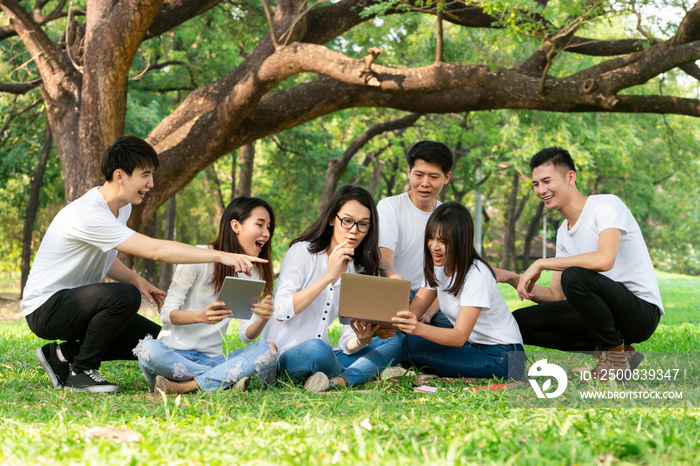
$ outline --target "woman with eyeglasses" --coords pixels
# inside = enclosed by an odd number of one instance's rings
[[[403,334],[395,335],[392,331],[364,321],[356,321],[343,327],[338,348],[330,348],[327,329],[337,317],[341,274],[345,272],[377,275],[379,268],[379,257],[376,207],[373,198],[365,189],[353,186],[345,186],[338,190],[316,221],[301,235],[293,240],[283,260],[274,298],[274,318],[264,329],[261,337],[275,342],[279,351],[278,374],[296,383],[306,382],[304,388],[313,392],[321,392],[334,387],[356,386],[379,375],[384,368],[400,362],[403,358],[402,344]]]

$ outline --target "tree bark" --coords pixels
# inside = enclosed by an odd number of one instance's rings
[[[345,171],[351,159],[358,152],[375,137],[386,132],[402,129],[413,126],[422,115],[418,113],[413,113],[404,117],[373,125],[352,141],[339,160],[331,160],[326,173],[326,177],[319,203],[321,212],[326,207],[336,190],[338,182]]]
[[[174,241],[176,238],[176,227],[177,205],[177,196],[173,195],[167,202],[164,238],[166,240]],[[161,267],[159,281],[159,288],[163,290],[167,290],[172,279],[174,268],[174,264],[165,263],[161,263]]]
[[[236,193],[237,196],[251,196],[252,188],[252,177],[254,165],[254,158],[255,152],[253,143],[249,143],[241,147],[238,179]]]
[[[159,283],[158,278],[158,269],[156,261],[144,258],[141,258],[142,266],[142,275],[152,284]],[[157,237],[157,229],[158,225],[157,220],[157,215],[154,214],[147,223],[144,229],[143,234],[150,237]]]
[[[209,165],[204,171],[205,195],[213,207],[216,213],[216,217],[214,221],[215,228],[218,228],[219,221],[225,209],[221,192],[219,180],[213,165]]]
[[[523,252],[523,256],[521,264],[520,271],[526,270],[530,264],[530,254],[533,240],[538,235],[540,222],[542,218],[544,210],[544,203],[540,202],[535,213],[530,221],[524,241]]]
[[[33,175],[29,198],[25,210],[25,218],[23,230],[22,250],[20,267],[21,273],[21,280],[20,297],[23,297],[23,291],[27,281],[30,269],[33,230],[37,212],[41,187],[53,141],[50,128],[47,124],[44,143]]]
[[[506,221],[504,226],[503,241],[501,255],[501,268],[508,270],[513,270],[517,265],[515,259],[516,252],[515,243],[516,232],[515,230],[518,220],[521,215],[527,200],[528,196],[524,196],[518,203],[518,196],[520,180],[520,174],[516,171],[513,175],[511,186],[511,192],[509,198],[508,209],[506,213]]]

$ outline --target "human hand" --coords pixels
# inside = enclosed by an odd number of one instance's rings
[[[374,324],[370,322],[362,321],[352,321],[350,324],[358,339],[358,341],[361,346],[365,346],[370,343],[375,332],[380,328],[380,324]]]
[[[330,276],[331,283],[335,283],[343,272],[347,269],[344,266],[351,260],[354,254],[354,249],[350,247],[345,247],[348,241],[345,241],[334,248],[334,250],[328,256],[328,268],[326,273]]]
[[[540,269],[537,261],[535,261],[520,277],[517,287],[517,291],[521,301],[525,299],[532,300],[534,294],[532,291],[541,274],[541,269]]]
[[[375,333],[376,336],[381,339],[387,339],[396,335],[393,329],[385,328],[379,328]]]
[[[274,311],[274,306],[271,295],[268,295],[259,303],[254,304],[252,311],[261,320],[268,320],[273,315]]]
[[[232,310],[226,307],[225,303],[221,301],[216,301],[207,306],[203,311],[199,311],[200,315],[200,322],[207,324],[216,324],[233,315]]]
[[[265,263],[269,262],[265,259],[244,254],[230,253],[222,253],[221,263],[225,265],[233,267],[237,273],[243,273],[250,277],[254,266],[253,262]]]
[[[156,303],[159,314],[167,294],[168,293],[156,287],[146,280],[142,279],[143,280],[139,282],[138,287],[139,291],[145,296],[150,303]]]
[[[403,332],[407,334],[414,334],[421,323],[419,323],[415,315],[408,310],[402,310],[397,312],[396,316],[392,318],[392,321],[397,328]]]

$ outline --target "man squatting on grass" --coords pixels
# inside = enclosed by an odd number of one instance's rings
[[[102,378],[98,368],[103,360],[135,360],[132,350],[143,337],[160,333],[160,326],[137,314],[141,303],[141,294],[161,307],[167,294],[151,284],[116,258],[117,251],[161,262],[186,264],[219,262],[250,275],[254,262],[267,262],[260,258],[196,247],[175,242],[154,239],[135,232],[126,226],[133,204],[139,205],[154,184],[153,175],[160,165],[157,153],[148,143],[134,136],[125,136],[117,139],[102,155],[102,172],[106,181],[104,185],[94,188],[62,209],[52,221],[41,243],[28,278],[21,307],[30,329],[41,338],[67,340],[60,344],[52,342],[36,350],[36,355],[56,388],[69,388],[76,391],[105,392],[119,391],[119,387]],[[101,283],[106,276],[120,283]]]
[[[536,260],[520,277],[512,272],[498,271],[499,281],[508,283],[516,288],[521,299],[530,299],[541,304],[516,310],[513,314],[520,328],[525,344],[568,351],[595,351],[599,361],[591,373],[591,379],[607,381],[611,372],[634,370],[644,357],[630,344],[645,341],[653,334],[664,311],[653,266],[638,224],[625,204],[615,194],[582,196],[576,185],[576,170],[571,155],[561,147],[551,147],[539,151],[530,161],[534,191],[548,209],[561,211],[565,219],[557,232],[556,257]],[[543,270],[554,270],[549,288],[535,285]]]

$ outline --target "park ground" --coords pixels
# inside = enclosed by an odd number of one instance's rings
[[[423,464],[698,464],[697,451],[700,446],[700,400],[690,395],[679,402],[641,405],[619,403],[611,407],[575,407],[564,404],[559,408],[535,407],[521,401],[532,394],[525,381],[502,390],[463,390],[487,385],[489,381],[428,379],[408,377],[366,384],[356,389],[314,395],[286,384],[262,390],[255,379],[247,392],[200,393],[181,396],[163,396],[149,393],[135,361],[103,363],[102,371],[107,379],[120,382],[121,394],[95,395],[54,390],[33,354],[43,342],[32,334],[19,314],[17,276],[5,275],[0,280],[0,464]],[[653,337],[637,347],[644,352],[678,354],[683,362],[700,351],[700,318],[697,304],[700,300],[700,277],[658,273],[667,313]],[[522,306],[511,289],[502,288],[511,309]],[[443,389],[436,392],[415,392],[414,387],[424,384]],[[697,381],[691,377],[680,387],[692,393]],[[226,342],[234,349],[242,343],[231,336]],[[144,306],[145,313],[157,319],[154,309]],[[339,328],[334,326],[332,334],[337,339]],[[237,334],[233,324],[228,335]]]

